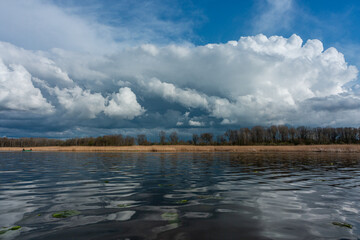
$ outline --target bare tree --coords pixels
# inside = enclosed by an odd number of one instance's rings
[[[207,144],[212,144],[213,140],[213,134],[211,133],[202,133],[200,137],[203,143],[209,145]]]
[[[255,143],[263,143],[264,141],[264,128],[261,126],[255,126],[251,129],[252,135],[252,142]]]
[[[160,141],[158,142],[162,145],[164,145],[166,142],[166,133],[164,131],[160,131],[159,134]]]
[[[198,135],[199,134],[193,134],[192,137],[192,142],[195,146],[196,145],[198,144],[200,139]]]
[[[135,145],[135,138],[130,136],[126,136],[124,141],[124,145],[126,146],[130,146]]]
[[[224,134],[220,135],[218,135],[217,138],[217,144],[220,145],[226,145],[227,141],[226,142],[226,138]]]
[[[273,125],[270,127],[270,131],[272,140],[271,139],[272,143],[276,143],[277,141],[277,136],[278,130],[277,126]]]
[[[170,139],[171,144],[175,145],[176,144],[178,143],[178,136],[176,131],[175,131],[171,133],[169,137]]]
[[[278,129],[280,137],[280,141],[283,143],[287,142],[288,141],[289,131],[288,127],[284,125],[280,125],[279,127],[278,125]]]
[[[139,134],[141,135],[137,135],[137,141],[138,145],[149,145],[149,142],[148,142],[145,134]]]

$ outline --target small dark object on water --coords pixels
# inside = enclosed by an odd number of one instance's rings
[[[105,180],[104,183],[109,183],[109,181],[107,180]]]
[[[26,150],[24,149],[21,151],[26,152],[31,152],[32,150],[33,149]]]
[[[17,230],[21,228],[21,226],[14,226],[10,228],[3,227],[4,229],[5,230],[0,230],[0,235],[3,234],[4,234],[9,231],[13,231]]]
[[[188,200],[184,199],[182,200],[176,201],[177,204],[184,204],[188,203]]]
[[[13,226],[13,227],[9,229],[11,230],[17,230],[21,228],[21,226]]]
[[[339,222],[332,222],[332,224],[337,226],[344,227],[351,229],[352,229],[352,225],[347,223]]]
[[[224,199],[220,196],[206,195],[200,195],[198,196],[197,197],[197,198],[202,199],[213,199],[217,200]]]
[[[161,217],[164,220],[169,221],[169,223],[178,223],[179,221],[179,215],[177,213],[171,212],[166,212],[162,214]]]
[[[57,212],[53,214],[52,213],[52,217],[57,218],[65,218],[78,215],[80,214],[80,212],[76,210],[66,210],[64,211]]]
[[[117,206],[121,208],[126,208],[130,206],[127,204],[118,204]]]
[[[174,184],[158,184],[159,187],[170,187],[174,186]]]

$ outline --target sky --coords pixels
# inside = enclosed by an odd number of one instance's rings
[[[358,70],[360,66],[360,4],[357,0],[340,1],[324,0],[246,0],[242,1],[188,0],[155,0],[151,1],[111,0],[1,0],[0,5],[0,137],[40,137],[63,138],[117,134],[134,135],[143,133],[155,139],[160,130],[179,132],[185,138],[192,134],[210,131],[220,133],[226,130],[258,125],[267,126],[274,125],[335,127],[344,126],[358,127],[360,123],[360,84]]]

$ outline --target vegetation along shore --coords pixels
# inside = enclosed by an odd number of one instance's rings
[[[199,134],[194,133],[189,140],[181,139],[176,131],[167,133],[161,130],[158,134],[157,140],[150,142],[145,134],[139,134],[136,136],[124,136],[120,134],[95,137],[88,137],[64,139],[34,138],[0,138],[0,151],[30,151],[30,149],[34,151],[118,151],[145,152],[232,152],[281,151],[336,152],[360,152],[360,128],[347,127],[341,128],[311,128],[302,126],[296,128],[283,125],[277,126],[274,125],[269,127],[255,126],[251,128],[243,128],[232,130],[227,130],[222,134],[215,136],[213,133],[207,132]]]
[[[31,147],[32,151],[55,152],[240,152],[291,152],[327,152],[350,153],[360,153],[360,145],[352,144],[338,144],[336,145],[307,145],[285,146],[205,146],[183,145],[161,145],[141,146],[137,145],[133,146],[59,146],[37,147]],[[24,148],[16,147],[1,147],[0,151],[22,151]]]

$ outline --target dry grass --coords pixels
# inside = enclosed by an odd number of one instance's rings
[[[204,146],[182,145],[155,145],[151,146],[110,146],[102,147],[90,146],[69,146],[63,147],[59,146],[51,147],[30,147],[33,151],[62,152],[349,152],[360,153],[360,145],[308,145],[286,146]],[[22,151],[23,148],[13,147],[14,148],[6,147],[0,149],[0,151]],[[30,148],[24,148],[27,150]]]

